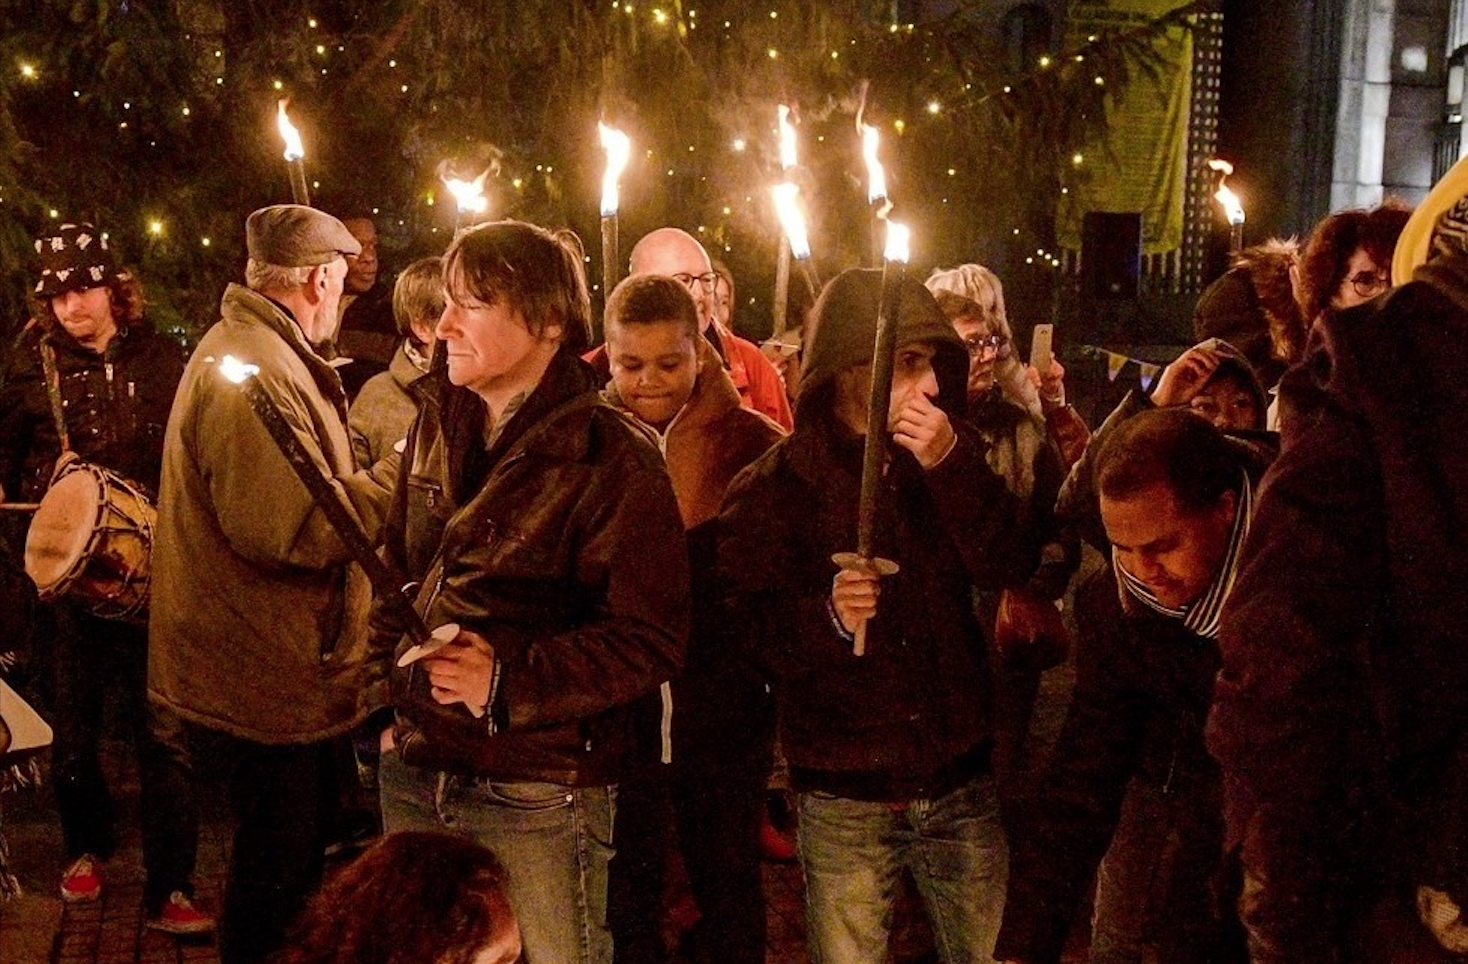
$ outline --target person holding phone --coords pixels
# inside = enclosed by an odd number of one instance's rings
[[[966,264],[953,269],[935,271],[926,282],[968,352],[967,403],[965,419],[986,440],[987,461],[1022,507],[1018,536],[990,570],[976,580],[981,623],[992,628],[995,655],[995,766],[1003,804],[1011,810],[1022,796],[1028,772],[1027,737],[1042,671],[1064,660],[1069,641],[1056,605],[1079,563],[1079,541],[1057,528],[1052,509],[1066,471],[1060,453],[1047,433],[1041,398],[1014,346],[999,279],[983,265]],[[1051,358],[1052,380],[1064,372]]]

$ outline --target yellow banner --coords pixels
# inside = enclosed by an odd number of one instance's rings
[[[1152,44],[1153,63],[1147,68],[1133,68],[1120,96],[1110,99],[1108,128],[1104,139],[1083,150],[1077,176],[1066,181],[1070,191],[1062,197],[1057,216],[1057,234],[1060,245],[1073,250],[1081,248],[1082,220],[1086,212],[1142,212],[1144,254],[1171,252],[1181,246],[1186,178],[1187,134],[1191,91],[1192,35],[1180,26],[1158,33]],[[1180,0],[1071,0],[1068,8],[1067,49],[1079,49],[1089,37],[1102,32],[1141,28],[1185,4]]]

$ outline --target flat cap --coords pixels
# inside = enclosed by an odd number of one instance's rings
[[[282,267],[305,267],[329,263],[339,257],[360,255],[361,245],[337,218],[311,207],[292,204],[280,204],[256,210],[246,220],[247,255],[255,261]]]

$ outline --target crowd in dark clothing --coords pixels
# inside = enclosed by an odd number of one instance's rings
[[[1468,463],[1452,442],[1468,388],[1468,187],[1413,214],[1397,206],[1331,215],[1303,246],[1277,241],[1243,252],[1198,303],[1195,344],[1091,430],[1066,400],[1065,370],[1052,354],[1022,359],[994,272],[968,264],[899,283],[890,385],[872,386],[882,273],[851,269],[828,282],[798,333],[778,332],[769,347],[782,365],[798,345],[798,389],[733,328],[722,276],[694,237],[666,227],[643,238],[605,308],[606,346],[594,350],[581,249],[563,234],[508,220],[460,231],[445,252],[380,287],[372,221],[279,204],[248,217],[249,266],[192,357],[143,319],[138,287],[89,225],[65,225],[43,240],[34,316],[9,347],[0,381],[0,501],[48,503],[66,472],[93,465],[146,495],[150,608],[121,619],[70,588],[20,581],[37,566],[14,523],[0,582],[19,655],[44,667],[38,693],[56,726],[52,770],[68,865],[59,890],[72,903],[100,898],[116,820],[97,753],[104,697],[129,700],[142,775],[147,926],[179,935],[212,931],[216,921],[192,899],[196,823],[191,755],[205,737],[229,755],[234,845],[219,929],[224,964],[326,960],[328,935],[372,926],[312,897],[353,805],[388,839],[322,893],[377,893],[418,840],[424,853],[460,837],[464,864],[442,897],[488,912],[472,938],[507,960],[656,964],[673,958],[657,926],[681,864],[700,917],[680,951],[697,962],[752,964],[765,958],[759,859],[769,795],[792,801],[812,961],[884,963],[902,885],[913,884],[940,960],[1058,963],[1088,906],[1093,962],[1440,961],[1468,946],[1468,659],[1464,648]],[[1045,673],[1066,661],[1075,674],[1055,745],[1029,739]],[[226,354],[252,365],[239,388],[220,376]],[[788,787],[770,787],[776,760],[788,766]]]

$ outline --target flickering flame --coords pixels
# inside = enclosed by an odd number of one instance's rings
[[[248,378],[258,375],[260,367],[243,362],[231,355],[226,354],[218,366],[220,372],[230,381],[235,384],[241,384]]]
[[[288,99],[279,99],[278,104],[278,110],[277,121],[280,134],[285,144],[284,159],[288,161],[304,159],[304,148],[299,131],[294,127],[289,118],[286,111]]]
[[[1207,165],[1212,171],[1219,172],[1224,176],[1231,175],[1234,171],[1233,165],[1228,161],[1218,158],[1214,158],[1207,161]]]
[[[868,203],[875,204],[887,200],[887,189],[884,169],[878,158],[879,133],[876,127],[859,123],[858,127],[862,140],[862,152],[868,175]]]
[[[789,119],[791,111],[787,105],[782,104],[778,106],[779,156],[782,169],[787,171],[796,166],[797,162],[797,144],[795,128]]]
[[[1239,225],[1245,223],[1245,213],[1240,200],[1234,192],[1221,183],[1214,196],[1224,209],[1229,225]]]
[[[887,235],[884,253],[884,259],[889,262],[906,264],[909,260],[910,254],[910,229],[904,225],[888,220],[886,224],[887,228]]]
[[[630,139],[623,132],[599,122],[598,129],[601,146],[606,153],[607,160],[603,180],[601,203],[601,216],[606,217],[616,215],[619,207],[619,180],[628,163],[630,156]]]
[[[487,199],[483,192],[483,185],[491,170],[487,168],[471,181],[466,181],[452,176],[441,176],[442,182],[455,199],[458,210],[462,213],[483,214],[487,208]]]
[[[794,183],[785,182],[775,185],[772,189],[775,206],[782,228],[788,238],[792,255],[798,259],[809,258],[810,251],[805,220],[798,203],[799,189]]]

